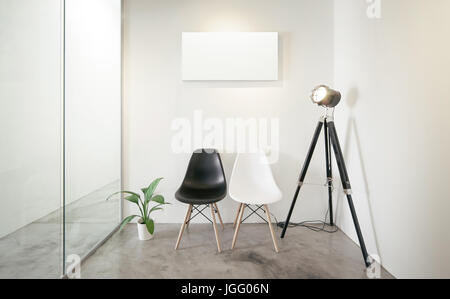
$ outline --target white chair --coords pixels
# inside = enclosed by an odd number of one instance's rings
[[[268,223],[276,253],[279,251],[272,225],[268,205],[282,200],[282,194],[274,179],[266,154],[263,151],[255,154],[238,154],[231,177],[229,188],[229,194],[231,198],[239,203],[239,207],[234,224],[235,230],[232,245],[232,249],[234,249],[241,224],[245,219],[243,221],[244,208],[248,207],[252,212],[246,219],[252,215],[256,214]],[[267,219],[258,214],[258,210],[264,208]],[[256,205],[256,210],[251,207]]]

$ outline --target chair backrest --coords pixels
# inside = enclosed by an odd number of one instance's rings
[[[256,153],[240,153],[236,158],[230,182],[230,193],[239,193],[241,188],[258,189],[266,190],[271,189],[279,190],[273,176],[270,164],[266,155],[262,150]]]
[[[190,160],[184,181],[182,185],[185,187],[195,189],[207,189],[217,187],[226,187],[226,180],[222,162],[219,154],[216,150],[210,149],[202,149],[194,152]]]

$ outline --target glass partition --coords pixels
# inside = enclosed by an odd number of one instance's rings
[[[119,224],[120,206],[119,196],[106,202],[107,196],[120,190],[121,166],[121,0],[66,0],[65,19],[65,220],[65,257],[73,255],[83,258]]]
[[[62,19],[62,3],[58,0],[0,0],[0,191],[0,278],[56,278],[61,276],[62,268],[61,183],[62,125],[62,73],[61,69]]]
[[[121,190],[121,0],[0,0],[0,246],[0,278],[58,278],[65,274],[69,266],[85,257],[117,227],[120,219],[120,199],[107,200],[108,195]]]

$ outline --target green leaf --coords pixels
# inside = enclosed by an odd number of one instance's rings
[[[148,201],[149,201],[157,187],[160,182],[163,178],[158,178],[152,182],[148,188],[144,189],[143,188],[143,192],[145,189],[144,195],[145,193],[145,200]]]
[[[151,200],[152,201],[156,202],[163,205],[163,204],[167,203],[164,201],[164,197],[161,195],[155,195],[157,196],[153,196]]]
[[[146,224],[147,229],[150,234],[153,235],[154,231],[154,221],[151,219],[147,219]]]
[[[121,194],[125,194],[134,195],[138,197],[139,199],[140,197],[140,195],[136,193],[129,191],[120,191],[115,193],[114,193],[109,196],[106,200],[109,200],[116,195]]]
[[[147,215],[151,214],[148,211],[149,207],[148,206],[151,200],[153,194],[157,187],[159,183],[163,178],[158,178],[152,182],[148,188],[145,188],[141,190],[144,192],[145,198],[143,205],[144,214]]]
[[[152,212],[159,210],[164,210],[161,208],[160,207],[164,205],[160,204],[155,206],[148,212],[147,218],[149,219]]]
[[[141,199],[139,194],[129,191],[121,191],[114,193],[107,198],[106,200],[108,200],[112,198],[114,196],[120,194],[127,194],[131,196],[126,197],[125,200],[129,201],[136,204],[138,207],[143,217],[146,215],[139,204],[140,201],[141,202]]]
[[[144,204],[144,208],[147,212],[148,205],[151,199],[152,198],[146,198]]]
[[[136,195],[131,195],[127,197],[125,197],[125,201],[126,200],[130,202],[135,203],[137,205],[139,205],[139,201],[140,197]]]
[[[131,216],[126,217],[122,222],[120,226],[119,231],[120,232],[125,226],[126,225],[134,219],[135,218],[140,216],[135,215],[131,215]]]
[[[163,208],[159,207],[155,207],[150,210],[149,215],[153,212],[160,210],[163,210]]]

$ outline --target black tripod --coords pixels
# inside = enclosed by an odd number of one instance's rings
[[[318,140],[323,127],[324,128],[325,138],[326,168],[327,172],[328,184],[327,182],[329,197],[330,225],[334,226],[333,218],[332,195],[333,188],[332,181],[332,166],[331,147],[333,147],[344,191],[347,197],[348,202],[356,231],[366,266],[367,268],[371,265],[357,216],[352,199],[352,192],[350,183],[342,152],[336,130],[333,117],[331,116],[322,116],[315,131],[313,139],[309,149],[305,163],[301,172],[298,185],[282,232],[281,238],[284,238],[301,188],[303,184]]]

